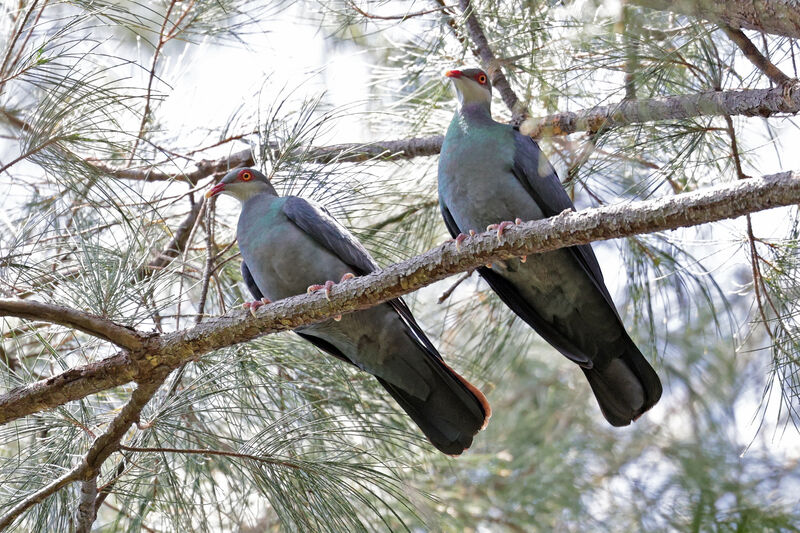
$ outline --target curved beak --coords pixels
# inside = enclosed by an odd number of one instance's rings
[[[222,192],[225,188],[225,183],[218,183],[205,193],[205,198],[210,198]]]
[[[445,77],[451,78],[455,78],[457,79],[462,77],[462,72],[459,70],[450,70],[445,73]]]

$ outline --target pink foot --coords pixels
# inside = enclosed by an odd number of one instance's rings
[[[342,276],[339,283],[343,282],[347,280],[352,279],[356,277],[353,273],[348,272],[343,275]]]
[[[265,297],[260,300],[256,300],[251,302],[247,302],[243,303],[243,308],[249,309],[251,314],[255,317],[255,312],[259,307],[268,304],[272,302],[267,298]]]
[[[331,289],[335,284],[333,281],[329,280],[322,285],[318,284],[310,285],[307,289],[307,293],[310,294],[324,289],[326,298],[330,300]]]
[[[499,241],[502,236],[505,229],[514,225],[514,222],[508,221],[504,221],[497,224],[492,224],[487,227],[487,231],[497,230],[497,237]]]

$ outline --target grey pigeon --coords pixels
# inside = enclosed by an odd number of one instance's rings
[[[626,332],[604,282],[600,266],[590,245],[582,245],[495,263],[477,270],[505,304],[562,354],[580,366],[588,380],[605,418],[614,426],[628,425],[657,402],[663,392],[658,376]],[[459,106],[445,136],[438,166],[438,183],[440,207],[449,232],[460,245],[469,230],[496,229],[499,239],[506,227],[524,220],[537,220],[574,209],[553,168],[534,141],[511,126],[494,121],[490,113],[491,83],[484,70],[472,69],[447,71],[446,75],[455,83]]]
[[[485,396],[447,365],[415,320],[406,304],[399,298],[383,304],[298,329],[296,333],[322,350],[373,375],[416,423],[434,446],[446,454],[458,455],[470,446],[474,435],[487,424],[491,411]],[[220,193],[232,195],[242,203],[237,232],[241,254],[243,278],[256,301],[245,305],[253,310],[264,303],[315,290],[330,291],[333,281],[318,285],[323,280],[343,279],[377,270],[377,265],[364,247],[342,226],[323,209],[301,198],[292,196],[281,197],[262,173],[250,168],[231,170],[219,183],[206,193],[207,198]]]

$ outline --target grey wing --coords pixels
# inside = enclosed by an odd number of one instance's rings
[[[241,266],[241,271],[243,278],[245,284],[255,300],[260,300],[265,297],[258,287],[246,263],[242,259]]]
[[[289,197],[282,209],[289,219],[307,234],[350,266],[355,274],[364,275],[379,268],[369,253],[358,240],[323,208],[298,197]],[[414,318],[407,305],[402,299],[398,298],[387,302],[398,314],[406,325],[409,336],[419,344],[431,355],[441,360],[441,356],[424,333]],[[302,335],[322,349],[341,358],[345,356],[340,352],[336,353],[330,347],[321,345],[313,340],[310,335]]]
[[[564,189],[554,169],[532,138],[523,135],[515,129],[514,134],[516,149],[512,172],[539,207],[546,217],[555,216],[566,210],[575,210],[574,205]],[[581,265],[616,313],[616,308],[604,283],[603,275],[596,257],[592,248],[589,244],[567,247]]]
[[[283,207],[283,211],[290,220],[313,239],[333,253],[345,263],[352,268],[354,274],[362,275],[378,269],[377,265],[366,249],[337,221],[323,209],[299,197],[289,197]]]

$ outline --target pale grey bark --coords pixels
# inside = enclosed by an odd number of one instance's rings
[[[723,22],[735,28],[741,28],[796,38],[800,37],[800,7],[796,0],[630,0],[630,3],[657,10],[668,11],[693,16],[714,22]]]
[[[568,211],[545,220],[528,222],[509,228],[499,243],[494,232],[485,232],[466,239],[458,249],[452,242],[445,243],[425,253],[368,275],[335,286],[328,301],[323,293],[296,296],[262,307],[253,319],[248,311],[237,310],[220,317],[209,319],[190,329],[161,335],[152,334],[144,340],[141,349],[121,353],[104,360],[11,391],[0,397],[0,424],[131,381],[148,382],[186,362],[217,349],[264,335],[326,320],[336,315],[370,307],[413,291],[454,274],[467,271],[490,262],[595,241],[666,230],[712,222],[774,207],[793,205],[800,202],[800,172],[787,172],[738,182],[655,200],[634,202],[575,212]]]
[[[541,118],[532,118],[525,121],[520,128],[522,132],[535,138],[543,136],[563,135],[579,131],[597,132],[601,129],[615,128],[628,125],[654,122],[664,120],[679,120],[700,116],[758,116],[767,117],[782,113],[793,114],[800,112],[800,83],[796,82],[790,85],[769,89],[750,89],[734,91],[712,91],[690,95],[658,98],[630,101],[573,112],[564,112]]]
[[[133,330],[117,324],[107,319],[81,311],[61,306],[26,300],[0,299],[0,316],[7,316],[23,318],[33,320],[41,320],[79,330],[109,341],[122,348],[133,349],[142,348],[142,337]]]

